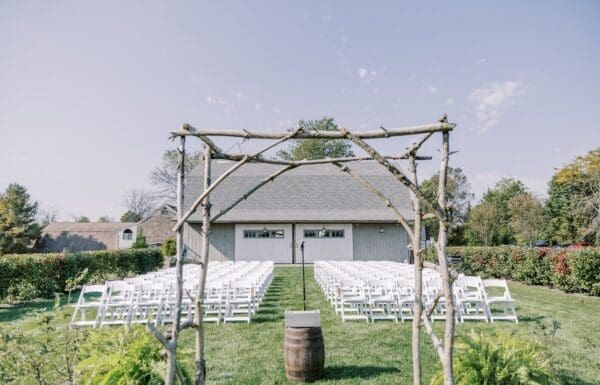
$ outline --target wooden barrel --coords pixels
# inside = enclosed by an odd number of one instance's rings
[[[304,328],[294,327],[285,327],[284,350],[284,362],[287,380],[295,381],[312,382],[322,377],[324,373],[324,368],[325,354],[323,337],[321,327],[308,327]]]

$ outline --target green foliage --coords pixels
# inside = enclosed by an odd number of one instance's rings
[[[123,214],[120,219],[121,222],[138,222],[141,220],[140,216],[128,210],[128,211]]]
[[[513,197],[527,193],[527,189],[521,181],[510,178],[504,178],[497,183],[493,189],[488,189],[482,199],[482,204],[486,204],[493,205],[496,210],[497,225],[490,236],[492,239],[492,243],[485,243],[485,245],[510,244],[515,244],[515,239],[514,232],[511,225],[511,218],[508,206],[510,201]]]
[[[0,194],[0,255],[11,253],[24,253],[30,250],[39,238],[41,233],[41,228],[35,221],[38,208],[38,202],[31,203],[30,198],[26,188],[16,183],[11,183],[6,189],[4,193]]]
[[[552,374],[549,359],[545,356],[541,347],[527,342],[517,337],[505,334],[476,333],[472,331],[468,336],[458,336],[455,346],[454,363],[455,380],[457,385],[479,385],[483,384],[496,385],[551,385]],[[443,384],[443,377],[439,375],[432,380],[432,384]]]
[[[511,224],[516,240],[520,243],[532,246],[534,241],[540,237],[544,221],[544,209],[541,201],[530,193],[517,195],[510,199],[508,206],[509,213],[511,220]]]
[[[548,197],[546,208],[546,233],[548,237],[563,242],[574,242],[581,240],[594,242],[600,235],[600,147],[584,155],[577,158],[572,162],[556,172],[549,184]]]
[[[77,366],[77,383],[84,385],[161,385],[165,383],[162,377],[164,365],[161,355],[161,346],[152,336],[140,327],[133,327],[129,329],[121,329],[95,333],[82,348],[83,353],[87,358],[81,361]]]
[[[464,244],[464,225],[470,209],[470,202],[475,196],[471,191],[471,186],[466,176],[460,168],[455,168],[449,167],[447,175],[446,192],[446,197],[449,209],[450,221],[453,226],[450,230],[449,235],[449,244],[456,245]],[[430,178],[424,181],[420,186],[421,191],[428,200],[432,202],[437,202],[437,195],[439,179],[439,172]],[[438,230],[438,221],[435,219],[425,219],[424,225],[429,235],[437,238]]]
[[[60,306],[60,298],[57,298],[53,311],[37,311],[34,316],[18,326],[6,323],[0,325],[0,377],[5,385],[54,384],[71,384],[74,380],[75,366],[80,359],[80,347],[88,337],[88,331],[69,328],[67,322],[71,315]]]
[[[465,274],[475,274],[487,277],[500,277],[524,282],[528,284],[539,285],[551,285],[568,292],[580,292],[598,296],[600,292],[600,248],[585,248],[578,250],[554,249],[544,249],[521,247],[451,247],[447,249],[449,255],[461,255],[462,261],[460,268]]]
[[[469,219],[466,228],[466,237],[470,245],[484,245],[489,246],[493,245],[495,240],[501,229],[501,219],[496,206],[489,202],[483,202],[472,209],[469,214]]]
[[[148,248],[148,244],[147,243],[146,238],[143,234],[143,232],[141,228],[139,228],[137,234],[136,233],[136,238],[131,247],[133,249],[141,249]]]
[[[90,221],[90,219],[86,216],[80,216],[75,218],[75,222],[84,223],[89,223]]]
[[[174,238],[170,237],[166,239],[162,245],[162,255],[165,257],[174,256],[176,253],[176,242]]]
[[[57,292],[63,292],[68,289],[69,283],[87,269],[86,282],[96,282],[128,276],[152,271],[162,266],[162,256],[159,249],[143,249],[131,250],[98,251],[90,252],[15,255],[0,256],[0,301],[21,301],[39,297],[51,297]]]
[[[281,158],[287,160],[295,160],[331,158],[350,157],[354,156],[351,149],[351,145],[347,140],[331,139],[302,139],[290,141],[290,145],[287,150],[281,150],[276,153]],[[299,121],[299,125],[303,127],[304,131],[310,131],[314,130],[323,131],[337,131],[338,127],[333,118],[325,117],[319,120]]]

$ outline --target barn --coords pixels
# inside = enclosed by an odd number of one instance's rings
[[[210,195],[211,217],[215,218],[211,226],[209,256],[210,260],[273,260],[277,263],[294,264],[302,262],[300,245],[304,242],[304,258],[308,264],[321,259],[334,260],[387,260],[409,262],[408,235],[387,207],[366,188],[331,164],[307,165],[288,171],[249,196],[233,209],[221,216],[218,214],[263,179],[277,170],[278,165],[249,163],[237,170],[222,182]],[[398,181],[375,161],[347,162],[350,168],[356,171],[388,197],[405,218],[412,222],[414,218],[408,189]],[[197,210],[187,221],[184,232],[185,251],[191,258],[198,257],[201,247],[202,210]],[[183,208],[187,210],[203,190],[203,167],[201,163],[187,177]],[[216,179],[234,164],[230,161],[213,160],[211,178]]]

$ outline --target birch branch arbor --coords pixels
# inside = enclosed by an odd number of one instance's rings
[[[183,384],[183,378],[177,362],[177,348],[180,331],[190,326],[195,329],[195,385],[205,384],[206,360],[204,353],[203,297],[209,258],[209,236],[211,223],[227,213],[262,187],[286,172],[305,165],[332,164],[349,175],[375,195],[391,212],[408,234],[414,255],[415,287],[415,315],[413,321],[413,377],[415,385],[421,383],[420,354],[420,330],[423,323],[442,364],[445,385],[454,384],[452,361],[454,333],[454,312],[451,275],[446,258],[446,246],[449,223],[445,194],[449,152],[449,135],[456,125],[449,123],[445,115],[437,123],[401,128],[382,128],[373,131],[351,132],[342,127],[337,131],[304,130],[301,126],[290,132],[237,131],[227,130],[197,129],[186,123],[179,130],[171,133],[171,139],[179,139],[179,155],[177,199],[177,223],[174,228],[177,235],[176,282],[177,286],[175,319],[169,334],[166,336],[149,324],[150,331],[166,349],[167,355],[166,385],[173,385],[176,378]],[[328,139],[349,140],[365,151],[367,156],[357,157],[291,161],[263,158],[265,152],[290,139]],[[218,185],[246,163],[264,163],[282,165],[280,169],[262,180],[232,202],[228,207],[211,217],[210,196]],[[391,199],[360,175],[351,169],[347,162],[374,160],[390,172],[390,177],[395,178],[410,190],[415,219],[411,224],[392,203]],[[436,133],[441,133],[442,139],[438,199],[434,202],[428,201],[419,189],[417,174],[417,160],[431,160],[431,157],[417,155],[418,149]],[[423,309],[422,288],[422,270],[424,266],[437,269],[441,274],[443,283],[443,296],[446,307],[446,322],[443,338],[438,337],[433,330],[428,318],[431,309]],[[195,137],[203,142],[204,176],[203,191],[184,214],[185,170],[184,166],[186,137]],[[193,322],[181,323],[181,305],[183,298],[183,263],[197,263],[200,267],[198,282],[199,289],[195,301],[195,312]],[[434,242],[439,260],[439,265],[424,261],[421,237],[421,221],[423,217],[423,207],[439,221],[438,239]],[[194,212],[202,207],[201,255],[199,259],[192,259],[186,256],[184,241],[184,225]],[[231,154],[223,152],[213,141],[212,137],[231,137],[247,139],[274,140],[270,144],[251,154]],[[402,155],[384,156],[364,140],[389,138],[425,134],[410,146]],[[211,181],[211,159],[224,159],[236,162],[215,180]],[[391,160],[408,160],[408,175],[395,165]]]

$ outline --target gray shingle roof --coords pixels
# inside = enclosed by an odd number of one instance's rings
[[[282,222],[396,222],[394,215],[365,187],[332,164],[301,166],[280,176],[257,191],[225,215],[218,219],[217,223]],[[211,215],[215,216],[264,178],[283,166],[253,163],[244,165],[225,180],[212,192],[210,198],[212,206]],[[407,219],[414,219],[410,201],[409,190],[399,182],[385,169],[374,161],[348,162],[349,167],[359,173],[386,195]],[[188,176],[186,183],[185,205],[186,211],[203,190],[203,164],[199,164]],[[227,161],[213,161],[212,170],[213,181],[235,163]],[[200,208],[190,217],[190,222],[202,222]]]

